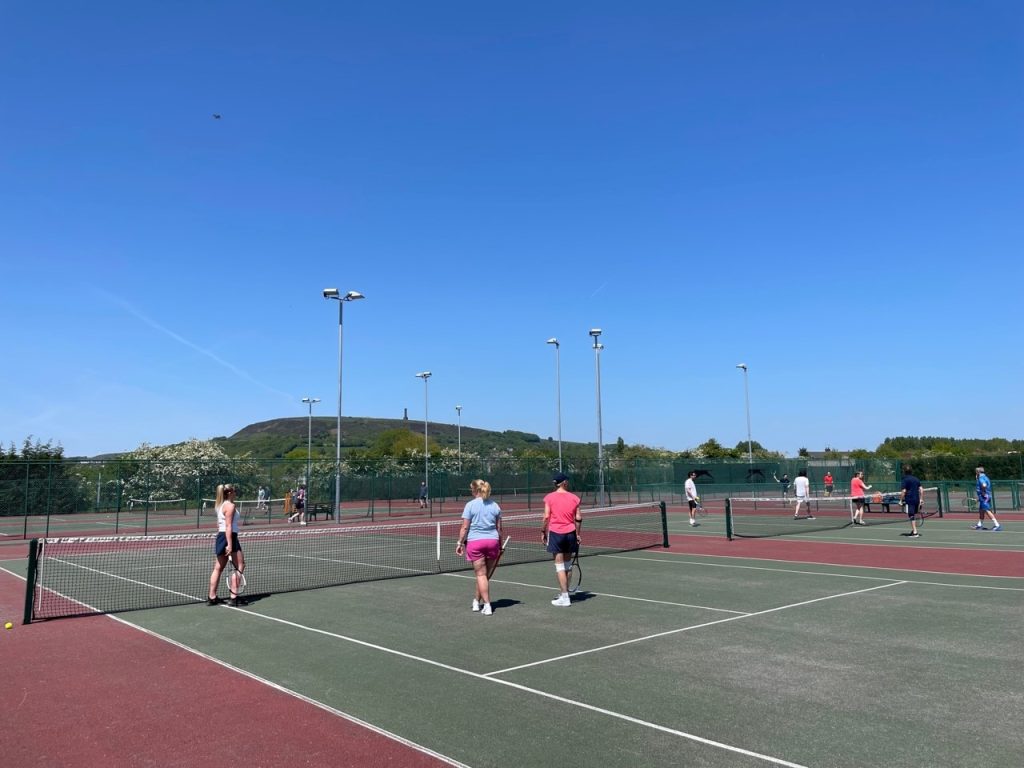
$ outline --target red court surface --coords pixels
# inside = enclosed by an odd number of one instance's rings
[[[101,615],[21,626],[24,582],[0,570],[0,616],[16,625],[12,630],[0,630],[0,658],[4,682],[0,708],[0,764],[11,766],[276,766],[311,766],[435,768],[449,763],[194,654]],[[244,703],[234,735],[225,724],[227,694]]]
[[[699,536],[682,534],[670,536],[670,551],[682,554],[709,555],[750,559],[780,560],[795,562],[905,570],[923,572],[1010,577],[1024,577],[1024,557],[1020,552],[988,549],[967,550],[950,547],[928,547],[917,542],[912,546],[893,546],[823,542],[803,540],[798,537],[730,540],[723,537]]]

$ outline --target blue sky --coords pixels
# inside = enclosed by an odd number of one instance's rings
[[[302,396],[321,397],[314,415],[337,414],[337,305],[320,297],[325,286],[367,295],[344,312],[344,414],[423,419],[424,387],[414,373],[430,369],[430,419],[469,426],[556,435],[554,350],[544,340],[561,339],[563,438],[596,441],[594,355],[587,329],[601,327],[603,437],[681,450],[714,437],[729,446],[747,438],[741,361],[748,364],[753,438],[774,450],[868,447],[894,435],[1024,436],[1020,306],[1024,233],[1024,7],[1018,2],[360,2],[6,3],[0,13],[0,282],[7,374],[0,382],[0,440],[53,439],[75,456],[233,433],[251,422],[306,414]]]

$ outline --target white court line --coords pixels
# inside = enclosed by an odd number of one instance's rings
[[[603,592],[594,592],[587,590],[582,590],[590,595],[670,606],[683,607],[742,615],[749,615],[749,612],[699,605],[660,600],[619,595]],[[489,582],[494,583],[547,590],[548,591],[557,591],[555,587],[492,578]],[[442,575],[465,579],[476,579],[474,574],[446,573]]]
[[[365,641],[246,609],[234,608],[234,612],[278,623],[298,629],[345,641],[374,650],[415,661],[479,680],[484,680],[561,703],[600,714],[647,728],[734,753],[763,760],[769,763],[787,768],[807,768],[806,766],[717,741],[606,709],[506,680],[475,672]]]
[[[731,559],[743,561],[753,560],[782,563],[790,565],[802,563],[813,566],[828,566],[840,568],[852,568],[868,570],[891,571],[899,573],[913,572],[940,576],[961,576],[967,578],[1000,579],[1020,580],[1020,577],[984,574],[952,573],[945,571],[929,571],[903,568],[829,563],[825,562],[781,560],[763,557],[750,557],[727,555],[706,555],[710,558]],[[646,558],[621,555],[600,555],[604,557],[664,563],[683,563],[715,567],[757,570],[765,570],[771,572],[833,576],[852,578],[884,580],[888,577],[874,577],[832,572],[817,572],[783,568],[772,568],[725,563],[680,560],[683,555],[675,556],[671,555],[661,558]],[[1007,587],[993,587],[985,585],[962,585],[950,583],[946,586],[980,589],[1006,589],[1015,591],[1019,588]],[[913,583],[918,583],[913,579],[900,579]],[[685,557],[694,557],[688,553]],[[920,582],[933,584],[938,582]]]
[[[581,656],[659,638],[748,618],[761,616],[780,611],[812,604],[833,599],[855,595],[904,584],[904,580],[843,593],[818,598],[741,615],[729,617],[700,624],[679,628],[602,646],[529,663],[484,674],[485,677],[501,674]]]
[[[207,597],[199,597],[195,595],[165,588],[146,582],[93,568],[57,557],[49,559],[57,562],[114,579],[178,596],[183,597],[187,597],[196,601],[205,601]],[[48,587],[44,584],[39,584],[40,587],[56,593],[52,588]],[[81,601],[73,600],[75,602]]]

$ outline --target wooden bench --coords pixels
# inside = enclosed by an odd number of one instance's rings
[[[333,519],[332,509],[334,504],[322,503],[315,503],[307,506],[305,511],[307,519],[311,521],[317,520],[319,515],[323,515],[325,520],[329,520]]]

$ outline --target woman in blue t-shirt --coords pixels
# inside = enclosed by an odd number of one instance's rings
[[[472,610],[487,615],[493,615],[489,592],[489,580],[493,565],[497,562],[500,552],[501,529],[500,508],[496,502],[490,500],[491,486],[486,480],[474,480],[471,484],[470,489],[474,498],[466,504],[462,517],[463,521],[459,533],[455,552],[459,555],[465,554],[466,559],[473,564],[476,580],[475,596],[472,602]]]

